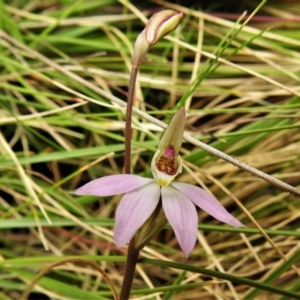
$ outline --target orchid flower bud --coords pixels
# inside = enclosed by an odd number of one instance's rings
[[[164,10],[155,14],[151,17],[146,25],[145,29],[141,32],[136,41],[134,48],[133,60],[133,64],[136,68],[141,62],[141,61],[148,51],[151,45],[156,44],[159,40],[172,31],[175,30],[179,23],[183,17],[183,12],[178,12],[171,10]]]
[[[153,45],[166,35],[176,29],[176,28],[183,17],[183,13],[182,12],[178,12],[171,10],[165,10],[157,13],[152,16],[149,20],[145,28],[145,34],[147,42],[151,45]]]
[[[184,108],[181,108],[173,117],[168,127],[162,137],[157,150],[152,160],[151,165],[152,174],[158,185],[163,186],[168,186],[173,179],[180,173],[182,172],[182,161],[179,152],[181,147],[183,134],[185,125],[186,117]]]

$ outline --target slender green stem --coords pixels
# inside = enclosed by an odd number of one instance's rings
[[[135,244],[135,239],[133,238],[130,242],[128,247],[127,258],[126,262],[124,276],[121,291],[119,300],[128,300],[129,298],[135,271],[136,266],[139,254],[139,250],[136,249]]]
[[[138,72],[138,67],[134,65],[131,71],[130,80],[129,86],[126,113],[125,134],[125,154],[124,173],[126,174],[130,174],[131,172],[131,140],[132,130],[131,126],[132,120],[132,108],[134,99],[134,95],[136,80]]]

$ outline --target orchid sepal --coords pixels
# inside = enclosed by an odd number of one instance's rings
[[[171,144],[174,148],[176,153],[178,154],[180,150],[182,143],[182,138],[184,131],[186,120],[186,115],[185,110],[186,109],[182,108],[176,112],[164,133],[159,143],[158,148],[159,150],[163,151]]]

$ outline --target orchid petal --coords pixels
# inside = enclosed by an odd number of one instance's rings
[[[189,184],[174,182],[170,184],[194,202],[195,206],[196,205],[216,219],[223,222],[235,227],[245,227],[242,223],[230,214],[220,203],[220,202],[211,195],[202,189],[198,187]]]
[[[161,187],[162,203],[164,211],[169,222],[173,228],[181,248],[184,253],[187,257],[194,247],[196,242],[198,229],[197,230],[198,216],[195,207],[191,200],[181,193],[176,189],[171,186],[166,187]]]
[[[100,196],[104,197],[105,196],[109,196],[126,193],[132,191],[141,187],[154,181],[153,179],[144,178],[136,175],[122,174],[112,175],[99,178],[91,181],[81,187],[72,192],[76,195],[89,195]]]
[[[128,242],[147,219],[148,219],[155,209],[159,201],[160,195],[160,187],[155,183],[150,183],[140,188],[125,194],[121,200],[120,204],[118,205],[115,218],[116,220],[114,231],[114,236],[115,242],[118,247],[122,247],[124,245]]]

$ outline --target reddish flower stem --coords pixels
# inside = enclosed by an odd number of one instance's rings
[[[138,68],[137,66],[133,66],[132,71],[131,69],[129,88],[128,92],[128,96],[126,112],[125,134],[125,152],[124,173],[126,174],[130,174],[131,172],[131,142],[132,130],[131,126],[132,122],[132,108],[134,99],[134,95],[136,80],[138,72]]]
[[[129,298],[133,280],[134,278],[135,270],[139,254],[139,250],[135,248],[135,239],[133,238],[130,242],[128,248],[126,265],[125,266],[124,276],[121,291],[119,300],[128,300]]]
[[[138,66],[134,65],[131,70],[128,97],[126,112],[125,135],[125,151],[124,174],[131,174],[131,142],[132,130],[131,126],[132,122],[132,108],[134,99],[134,95],[136,80],[138,72]],[[139,250],[135,248],[135,237],[130,242],[128,248],[127,257],[124,274],[120,296],[120,300],[128,300],[129,298],[133,280],[134,278],[135,270],[139,254]]]

